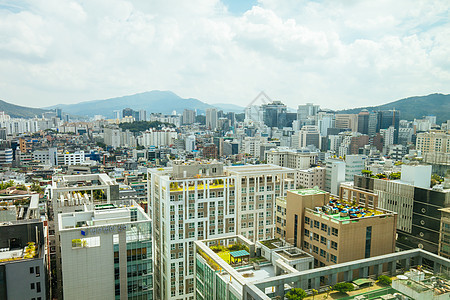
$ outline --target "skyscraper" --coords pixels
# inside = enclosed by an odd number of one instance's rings
[[[318,111],[319,111],[320,107],[319,105],[315,105],[312,103],[307,103],[304,105],[299,105],[297,111],[297,119],[300,123],[300,129],[305,123],[309,116],[313,116],[317,115]]]
[[[269,127],[275,127],[280,128],[280,129],[288,125],[287,118],[287,106],[280,101],[274,101],[271,103],[262,105],[263,113],[263,120],[265,125]]]
[[[379,131],[382,129],[387,129],[392,126],[394,127],[394,133],[393,144],[397,144],[398,142],[399,123],[400,117],[400,111],[396,110],[388,110],[384,111],[378,111],[378,116],[377,120],[378,122],[377,127],[377,131]]]
[[[217,109],[215,108],[209,108],[207,109],[206,110],[206,127],[211,130],[215,130],[217,128],[218,114]]]

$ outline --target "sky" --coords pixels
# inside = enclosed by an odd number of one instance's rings
[[[450,93],[450,4],[448,0],[317,0],[313,1],[299,0],[141,0],[137,1],[127,0],[0,0],[0,99],[19,105],[39,107],[115,97],[153,90],[169,90],[185,98],[193,97],[208,103],[229,103],[246,106],[263,90],[272,100],[279,100],[292,107],[309,102],[319,104],[322,108],[340,109],[382,104],[405,97],[435,93]]]

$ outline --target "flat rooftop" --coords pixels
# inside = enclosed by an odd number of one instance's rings
[[[125,201],[116,201],[118,204],[113,203],[109,204],[96,205],[94,210],[88,210],[81,212],[72,212],[59,214],[59,222],[60,230],[79,228],[85,228],[108,225],[121,224],[138,221],[150,221],[150,218],[136,202],[123,200]]]
[[[328,192],[319,189],[309,188],[311,189],[306,189],[292,190],[288,190],[291,192],[300,195],[314,195],[321,194],[325,194]]]

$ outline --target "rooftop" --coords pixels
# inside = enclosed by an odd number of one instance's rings
[[[309,189],[291,190],[290,191],[290,192],[295,193],[299,195],[312,195],[323,194],[328,193],[324,191],[319,189],[311,188]]]

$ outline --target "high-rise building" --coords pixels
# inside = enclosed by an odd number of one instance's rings
[[[418,133],[416,140],[416,149],[421,151],[423,153],[433,153],[431,152],[440,153],[450,153],[450,134],[446,132],[434,130],[429,132],[423,133]]]
[[[206,127],[211,130],[216,130],[218,123],[218,113],[216,108],[210,108],[206,109]]]
[[[272,103],[264,104],[261,107],[263,111],[263,120],[265,125],[272,128],[273,127],[281,128],[289,126],[287,118],[287,106],[280,101],[273,101]],[[291,122],[292,125],[292,119]]]
[[[142,110],[142,109],[138,111],[138,120],[136,121],[147,121],[147,112],[146,110]]]
[[[317,115],[320,109],[320,105],[315,105],[312,103],[307,103],[303,105],[299,105],[297,111],[297,119],[299,122],[300,128],[304,125],[305,125],[308,119],[308,117]]]
[[[336,114],[335,117],[335,127],[341,129],[349,129],[353,132],[357,132],[358,130],[358,115],[356,114]]]
[[[379,131],[382,129],[388,129],[389,127],[393,127],[394,129],[394,133],[393,144],[397,144],[398,142],[399,123],[400,119],[400,111],[396,110],[389,110],[385,111],[378,111],[377,122],[377,131]]]
[[[311,145],[315,146],[316,148],[320,148],[320,134],[317,126],[309,125],[304,125],[298,133],[298,140],[299,144],[297,145],[293,145],[294,148],[304,148]]]
[[[148,174],[149,182],[149,207],[153,218],[154,249],[155,299],[194,299],[194,265],[193,261],[194,253],[193,242],[200,239],[219,237],[229,233],[235,233],[236,213],[236,179],[223,173],[223,165],[218,163],[191,163],[185,164],[175,162],[172,168],[151,169]]]
[[[367,156],[363,155],[346,155],[345,158],[345,181],[353,181],[354,179],[354,175],[360,175],[363,169],[365,169],[365,164],[367,160]]]
[[[439,246],[438,253],[439,255],[444,257],[450,259],[450,207],[446,207],[448,208],[444,208],[440,209],[441,213],[440,231]]]
[[[329,192],[336,195],[338,193],[340,184],[345,181],[345,161],[338,159],[327,159],[326,162],[326,168],[325,187],[325,191]]]
[[[195,122],[196,112],[194,110],[184,109],[183,114],[182,120],[183,124],[187,125],[192,124]]]
[[[416,248],[421,248],[433,253],[438,254],[439,250],[439,245],[440,223],[441,213],[439,209],[448,207],[450,200],[450,189],[433,189],[417,186],[426,178],[430,181],[431,173],[431,168],[428,166],[417,166],[417,170],[410,170],[402,168],[402,176],[401,180],[385,180],[362,176],[361,175],[355,176],[355,186],[371,191],[379,195],[379,206],[385,209],[396,211],[399,215],[397,227],[397,236],[396,247],[401,250],[408,250]],[[414,169],[415,166],[408,166]],[[410,172],[413,174],[405,175]]]
[[[357,131],[363,134],[368,134],[369,132],[369,121],[370,113],[365,109],[358,114],[358,129]]]
[[[221,163],[183,162],[174,162],[172,168],[149,169],[149,202],[152,212],[155,252],[155,299],[194,299],[194,279],[193,242],[205,238],[220,238],[233,233],[242,234],[251,240],[273,238],[275,229],[275,198],[296,185],[294,170],[271,165],[236,166],[224,168]]]
[[[321,267],[395,252],[395,243],[397,214],[377,207],[378,195],[361,190],[355,189],[349,186],[340,186],[339,197],[331,196],[326,192],[316,189],[308,189],[288,191],[286,199],[286,240],[294,245],[313,255],[315,259],[315,267]]]
[[[43,233],[47,231],[42,221],[38,219],[19,220],[13,220],[3,221],[0,226],[0,299],[10,300],[21,299],[47,299],[48,291],[48,276],[47,272],[48,260],[46,251],[47,245],[46,235]],[[13,212],[15,218],[16,212],[15,206]],[[5,212],[5,206],[2,210]]]
[[[152,248],[151,220],[141,207],[132,200],[121,200],[105,204],[100,204],[93,207],[86,206],[84,211],[58,214],[58,226],[62,279],[63,284],[62,293],[64,299],[129,299],[153,299]]]
[[[68,175],[53,177],[51,191],[51,199],[48,203],[48,214],[50,254],[50,268],[52,271],[52,280],[51,284],[54,297],[62,298],[63,286],[61,262],[61,248],[59,236],[60,221],[58,215],[62,213],[72,213],[78,211],[82,212],[87,207],[93,210],[95,204],[100,204],[109,203],[113,200],[119,199],[119,185],[106,174],[90,174],[88,175]]]
[[[301,170],[309,168],[317,163],[318,156],[318,152],[302,152],[290,149],[273,149],[265,153],[265,159],[268,164],[278,165],[278,166]]]

